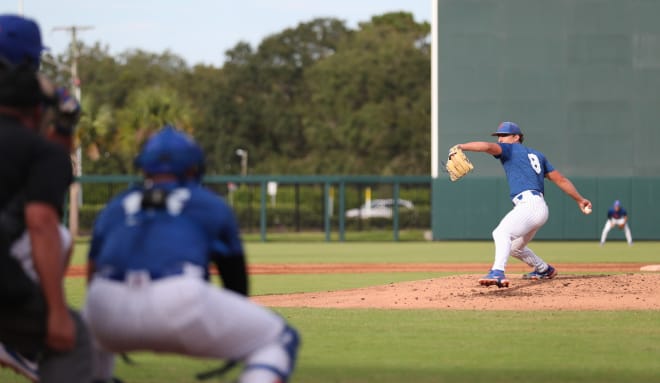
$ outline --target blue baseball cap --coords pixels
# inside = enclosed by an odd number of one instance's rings
[[[620,202],[619,200],[615,200],[613,205],[614,207],[618,207],[620,206]]]
[[[41,53],[47,48],[42,43],[40,28],[36,22],[32,20],[18,15],[6,14],[0,15],[0,55],[7,60],[13,65],[19,65],[26,62],[30,64],[35,70],[39,68]]]
[[[522,133],[520,129],[516,123],[505,121],[507,122],[502,122],[498,127],[496,132],[491,134],[492,136],[505,135],[522,135]]]

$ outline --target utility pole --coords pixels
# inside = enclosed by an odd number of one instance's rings
[[[78,76],[78,62],[79,54],[77,40],[77,35],[78,31],[89,30],[94,28],[91,26],[72,26],[53,27],[53,31],[65,31],[71,33],[71,42],[70,46],[71,60],[71,88],[76,99],[81,103],[81,95],[80,80]],[[69,197],[69,230],[73,238],[78,237],[79,225],[79,209],[82,204],[82,190],[79,182],[75,182],[70,186]],[[82,175],[82,154],[79,140],[75,140],[75,151],[72,155],[73,166],[74,172],[74,176],[79,177]]]

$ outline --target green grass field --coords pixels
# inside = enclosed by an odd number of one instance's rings
[[[483,311],[285,308],[277,310],[301,331],[303,342],[293,382],[328,383],[376,382],[421,382],[508,383],[512,381],[600,383],[605,382],[660,382],[660,311]],[[424,242],[320,243],[250,242],[246,246],[250,263],[408,263],[491,263],[493,246],[491,242]],[[256,275],[251,278],[253,295],[297,292],[334,290],[437,277],[438,273],[403,273],[320,274],[312,275]],[[620,242],[609,242],[602,248],[595,242],[539,242],[532,243],[534,251],[551,263],[660,263],[660,242],[638,242],[632,248]],[[176,356],[134,353],[135,366],[118,361],[117,375],[129,383],[195,382],[195,373],[218,366],[218,362]],[[78,308],[84,300],[84,281],[80,278],[68,278],[67,289],[72,304]],[[0,382],[22,382],[26,381],[8,370],[0,370]],[[87,244],[81,241],[77,246],[74,264],[84,264]],[[236,375],[236,371],[221,379],[211,381],[230,381]]]

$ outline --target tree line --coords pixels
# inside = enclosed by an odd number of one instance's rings
[[[191,133],[203,147],[207,156],[207,174],[240,174],[241,165],[235,149],[241,148],[249,153],[248,174],[340,174],[423,175],[430,172],[430,24],[415,22],[411,13],[399,12],[375,16],[351,30],[341,19],[318,18],[264,38],[256,49],[241,41],[225,53],[226,60],[221,67],[202,65],[188,66],[184,59],[169,52],[155,54],[135,49],[115,56],[98,43],[91,46],[78,43],[78,63],[83,112],[77,131],[77,139],[82,150],[84,174],[134,174],[133,159],[141,143],[151,133],[169,122]],[[70,84],[71,54],[46,59],[43,70],[60,84]]]

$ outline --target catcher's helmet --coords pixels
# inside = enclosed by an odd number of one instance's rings
[[[23,64],[28,64],[32,69],[37,70],[40,65],[40,57],[43,50],[48,49],[42,44],[40,28],[37,23],[33,20],[17,15],[5,14],[0,16],[0,56],[11,64],[17,66]]]
[[[203,172],[205,160],[203,152],[200,146],[190,136],[170,125],[165,125],[161,130],[150,138],[144,145],[141,151],[135,160],[135,166],[143,171],[147,174],[173,174],[180,178],[184,178],[190,170],[193,170],[197,178],[201,178]]]

